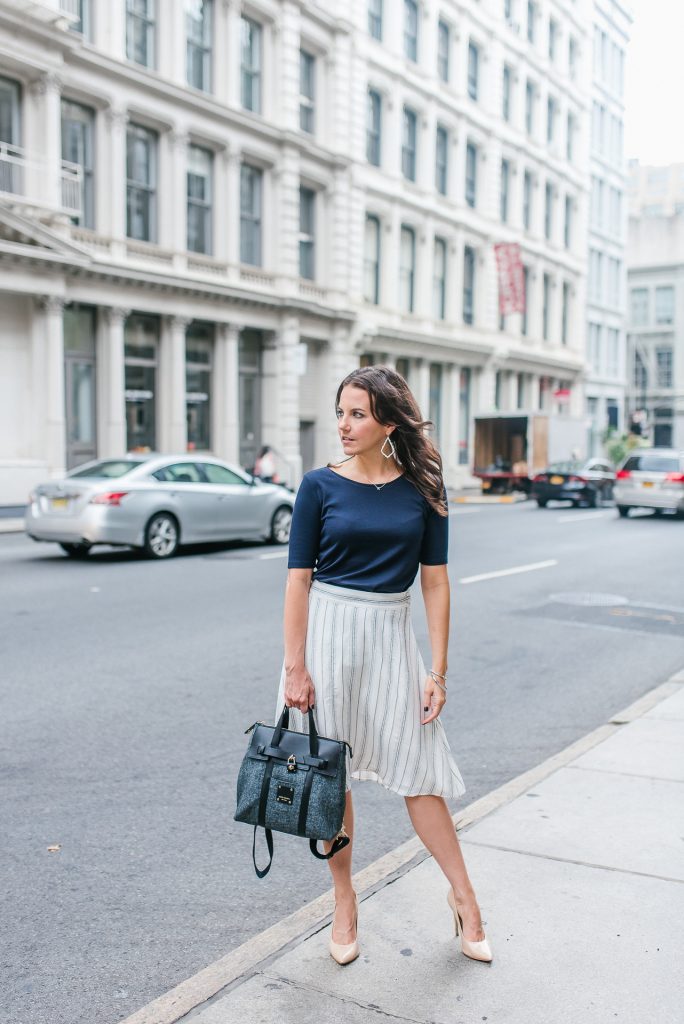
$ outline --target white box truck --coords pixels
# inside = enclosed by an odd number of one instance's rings
[[[509,493],[516,490],[529,493],[533,477],[544,470],[553,462],[586,458],[587,436],[586,419],[546,412],[521,412],[475,416],[473,475],[481,479],[483,493]]]

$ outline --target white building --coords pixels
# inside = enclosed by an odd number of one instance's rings
[[[628,418],[635,414],[651,444],[684,448],[684,211],[668,217],[649,214],[629,220],[629,275],[630,307],[628,327],[628,344],[630,375],[627,406]]]
[[[559,411],[582,413],[589,141],[590,0],[482,0],[464,5],[453,0],[353,0],[341,11],[334,1],[254,0],[0,0],[0,504],[23,503],[31,484],[88,458],[144,447],[170,451],[205,450],[249,466],[262,442],[276,447],[290,481],[339,452],[333,406],[336,384],[359,362],[388,360],[407,376],[425,415],[434,420],[450,486],[469,476],[473,414],[490,410],[554,408],[556,388],[571,389]],[[526,271],[528,313],[499,320],[492,245],[499,240],[520,242]]]
[[[594,0],[593,13],[592,100],[590,165],[591,183],[587,296],[587,365],[585,385],[587,415],[590,422],[589,455],[602,455],[602,437],[607,427],[624,430],[624,408],[627,371],[625,326],[627,273],[625,253],[627,230],[626,171],[623,142],[625,56],[631,19],[630,10],[623,0]]]
[[[630,160],[628,170],[629,175],[628,182],[629,208],[630,216],[668,216],[684,212],[684,162],[664,166],[642,165],[636,160]]]

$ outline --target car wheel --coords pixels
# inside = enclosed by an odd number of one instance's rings
[[[598,499],[596,490],[590,490],[587,494],[586,503],[587,501],[587,507],[592,508],[596,508],[598,504]]]
[[[539,508],[545,508],[547,505],[547,499],[541,499],[537,498],[537,504]]]
[[[71,558],[82,559],[87,557],[90,551],[91,545],[87,543],[60,543],[59,545],[66,554]]]
[[[288,506],[280,506],[274,513],[271,521],[270,542],[280,544],[287,544],[289,541],[292,516],[292,509]]]
[[[150,557],[161,559],[172,557],[178,548],[180,532],[177,520],[170,512],[161,512],[152,516],[145,529],[144,551]]]
[[[620,517],[627,517],[631,506],[619,505],[617,506],[618,512]]]

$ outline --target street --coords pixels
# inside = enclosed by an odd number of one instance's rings
[[[186,552],[169,562],[152,563],[126,551],[102,550],[83,562],[68,561],[54,545],[36,545],[21,535],[0,536],[0,618],[3,821],[3,997],[0,1020],[13,1024],[112,1024],[330,888],[329,870],[296,840],[276,835],[273,868],[264,881],[256,879],[251,860],[252,829],[232,821],[236,778],[251,722],[272,720],[282,653],[282,614],[287,548],[233,544]],[[569,745],[684,664],[684,605],[678,568],[684,548],[684,521],[645,514],[619,520],[615,508],[576,509],[520,503],[513,505],[453,505],[451,519],[452,628],[445,729],[468,790],[453,812]],[[356,825],[354,871],[362,868],[413,835],[402,799],[375,785],[354,782]],[[415,629],[425,658],[429,658],[424,611],[417,582],[412,597]],[[264,863],[263,833],[256,857]]]

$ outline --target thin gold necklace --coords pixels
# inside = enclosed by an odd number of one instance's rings
[[[385,482],[379,485],[371,481],[370,480],[365,473],[363,473],[368,483],[375,487],[378,490],[380,490],[389,483],[397,479],[398,478],[392,478],[392,480],[385,481]]]

